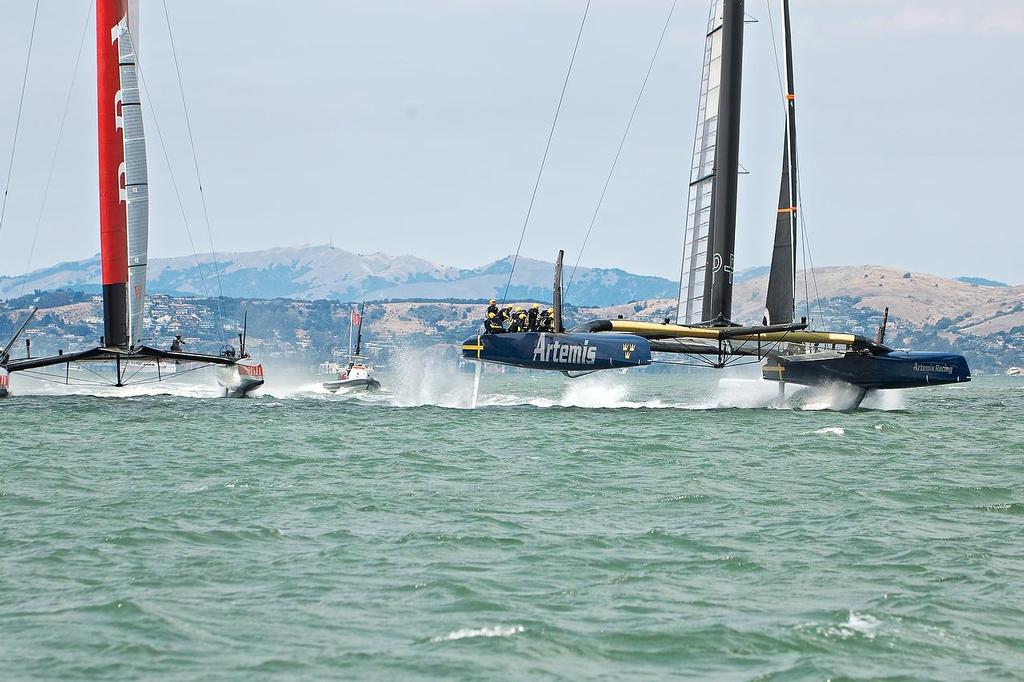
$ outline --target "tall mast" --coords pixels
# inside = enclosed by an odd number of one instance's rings
[[[745,0],[723,0],[721,82],[715,158],[715,175],[704,289],[702,321],[718,324],[729,324],[731,314],[738,185],[743,46],[745,11]]]
[[[362,328],[365,303],[361,303],[359,310],[359,319],[357,327],[357,332],[355,350],[355,356],[359,357],[361,349],[361,330]]]
[[[105,345],[123,347],[128,345],[127,302],[128,263],[127,248],[127,215],[122,203],[123,179],[125,170],[121,85],[118,42],[121,35],[121,27],[127,25],[127,3],[123,0],[97,0],[96,12],[97,96],[98,118],[99,196],[102,282]]]
[[[797,246],[798,176],[796,137],[795,81],[793,66],[793,58],[789,0],[782,0],[786,90],[785,95],[785,107],[786,115],[782,171],[775,237],[764,319],[764,324],[785,324],[793,321],[795,313],[796,263]]]
[[[136,60],[136,41],[131,22],[137,15],[137,0],[98,0],[96,18],[98,137],[101,256],[104,309],[104,336],[106,346],[137,347],[141,342],[148,246],[148,173]]]

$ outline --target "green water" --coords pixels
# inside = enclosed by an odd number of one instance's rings
[[[337,399],[300,386],[245,401],[162,395],[123,398],[19,395],[0,403],[0,664],[2,679],[667,679],[1022,679],[1024,663],[1024,382],[993,378],[958,387],[918,390],[852,413],[815,409],[729,409],[766,400],[742,384],[715,390],[703,379],[613,376],[568,386],[560,377],[486,376],[478,410],[432,406],[466,404],[473,378],[435,379],[405,375],[387,379],[397,394],[373,399]]]

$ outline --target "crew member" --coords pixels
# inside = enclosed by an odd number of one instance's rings
[[[547,314],[546,326],[545,331],[558,333],[561,330],[556,329],[555,322],[555,312],[553,307],[546,310]]]
[[[504,325],[508,324],[511,322],[513,310],[511,306],[505,306],[500,309],[498,314],[499,322]]]
[[[531,332],[535,332],[539,331],[539,324],[540,304],[534,303],[531,307],[528,313],[528,330]]]
[[[485,321],[485,330],[487,334],[496,334],[506,332],[497,314],[493,312],[489,312]]]
[[[498,316],[500,311],[498,306],[496,300],[492,298],[493,299],[489,299],[489,304],[485,315],[489,317],[490,314],[495,314],[493,315]]]
[[[526,319],[525,313],[520,312],[513,312],[512,318],[509,324],[508,331],[511,333],[517,333],[525,331],[524,326]]]
[[[538,318],[538,331],[545,332],[551,331],[551,315],[549,310],[545,309],[540,312]]]
[[[176,335],[171,344],[170,349],[171,352],[183,352],[182,343],[182,337],[179,333],[178,335]]]

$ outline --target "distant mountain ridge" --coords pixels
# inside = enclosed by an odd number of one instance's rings
[[[342,301],[404,299],[476,299],[503,295],[513,260],[511,256],[476,268],[463,269],[440,265],[411,255],[394,256],[378,253],[363,255],[326,245],[276,248],[251,252],[219,254],[216,263],[210,254],[194,257],[156,258],[149,261],[148,292],[175,295],[217,295],[221,287],[226,297],[290,298],[304,300],[333,299]],[[678,284],[665,278],[632,274],[621,269],[579,268],[569,293],[569,302],[578,305],[611,305],[628,301],[676,296]],[[0,277],[0,298],[10,298],[35,291],[66,288],[92,292],[100,291],[100,261],[98,255],[82,261],[62,263],[16,277]],[[508,294],[508,298],[550,300],[552,285],[552,264],[520,256]]]

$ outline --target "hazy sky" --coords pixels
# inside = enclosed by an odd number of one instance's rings
[[[168,0],[216,247],[221,252],[326,242],[358,252],[410,253],[449,265],[475,266],[514,252],[585,0],[309,0],[299,4],[260,0]],[[1022,222],[1024,2],[1016,0],[793,0],[799,135],[805,210],[815,264],[883,264],[952,276],[979,275],[1024,284]],[[48,200],[41,200],[90,0],[42,0],[0,252],[0,274],[23,273],[41,206],[43,213],[33,267],[90,256],[98,250],[93,26],[91,22]],[[680,0],[583,263],[677,278],[686,188],[708,0]],[[672,0],[594,0],[523,250],[527,256],[550,259],[561,246],[574,259]],[[160,0],[142,0],[142,69],[154,107],[146,111],[151,187],[151,256],[192,253],[154,126],[159,123],[198,249],[209,249]],[[783,122],[766,2],[748,0],[747,11],[758,23],[747,24],[743,124],[740,222],[736,255],[738,268],[768,263],[775,215]],[[7,0],[0,7],[0,181],[6,176],[34,2]]]

